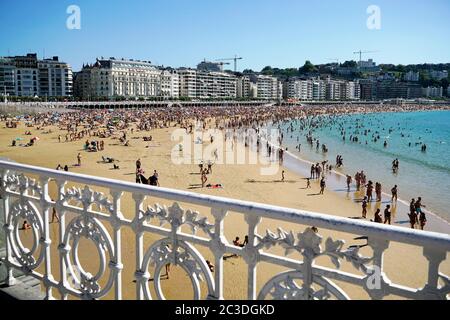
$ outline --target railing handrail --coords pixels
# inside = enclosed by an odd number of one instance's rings
[[[275,219],[333,230],[383,239],[450,251],[450,235],[441,233],[415,230],[396,226],[388,226],[366,221],[360,221],[348,218],[301,210],[240,200],[200,194],[187,191],[143,185],[124,181],[69,172],[63,172],[50,169],[0,160],[0,168],[20,171],[32,174],[43,175],[51,179],[74,182],[117,190],[153,196],[181,202],[186,202],[207,207],[218,207],[230,211],[251,214],[271,219]]]

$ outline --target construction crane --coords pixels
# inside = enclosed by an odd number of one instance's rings
[[[364,51],[360,50],[360,51],[353,52],[353,54],[359,54],[359,66],[361,66],[362,58],[362,54],[371,53],[375,53],[379,51]]]
[[[218,61],[234,61],[234,71],[237,72],[237,62],[238,60],[242,60],[243,59],[242,57],[238,57],[236,54],[234,58],[228,58],[215,60]]]

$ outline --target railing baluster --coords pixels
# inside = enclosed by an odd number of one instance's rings
[[[3,203],[4,213],[4,226],[3,226],[5,234],[6,248],[6,259],[7,265],[6,263],[7,273],[6,284],[9,286],[13,286],[18,282],[14,277],[13,273],[13,269],[7,263],[13,263],[11,236],[14,227],[8,224],[9,217],[10,203],[10,196],[5,192],[2,199]],[[6,184],[6,180],[9,170],[2,170],[2,188],[4,192],[7,188]]]
[[[423,254],[428,261],[428,280],[424,290],[425,295],[424,296],[425,299],[445,299],[445,293],[442,297],[438,292],[439,278],[439,267],[442,261],[444,261],[446,257],[446,252],[441,250],[429,247],[424,247]]]
[[[66,213],[64,207],[64,189],[66,182],[65,180],[56,180],[57,187],[58,191],[58,199],[56,205],[56,209],[60,216],[59,239],[59,243],[58,250],[59,248],[60,268],[60,276],[59,289],[61,296],[61,300],[67,300],[68,296],[64,289],[68,287],[67,276],[67,267],[64,260],[64,255],[67,249],[64,245],[64,240],[66,224]]]
[[[40,200],[40,204],[43,214],[43,218],[44,238],[43,244],[45,252],[45,269],[44,284],[46,288],[46,295],[45,299],[49,300],[53,300],[52,290],[52,286],[50,283],[53,279],[51,268],[51,254],[50,247],[52,242],[50,236],[50,224],[49,217],[50,207],[49,203],[51,200],[49,196],[48,191],[49,178],[45,177],[41,177],[40,181],[42,190]]]
[[[256,239],[257,227],[261,219],[259,216],[246,214],[245,219],[248,225],[248,243],[243,250],[243,254],[248,266],[248,300],[256,300],[257,296],[257,269],[258,255],[258,251],[255,247],[256,243]]]
[[[214,238],[211,243],[211,248],[215,258],[215,274],[214,272],[215,290],[214,297],[208,297],[209,299],[224,300],[223,285],[223,264],[224,260],[223,258],[225,251],[225,246],[224,244],[226,240],[223,233],[224,229],[224,219],[227,215],[227,211],[222,209],[214,208],[214,206],[211,210],[211,214],[215,217],[215,225]]]
[[[122,282],[121,273],[123,268],[122,261],[121,238],[121,220],[124,218],[120,210],[121,197],[123,192],[115,190],[112,190],[111,193],[113,197],[114,213],[112,224],[114,231],[114,254],[115,258],[113,262],[114,264],[112,267],[115,273],[115,300],[122,300]]]
[[[141,270],[143,259],[143,233],[140,225],[141,211],[143,207],[143,202],[144,196],[141,194],[133,194],[133,198],[135,202],[135,216],[133,222],[136,244],[136,271],[135,275],[136,281],[136,300],[143,300],[143,289],[141,284],[140,277],[142,277],[146,270]]]

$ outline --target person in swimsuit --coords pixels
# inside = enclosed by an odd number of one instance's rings
[[[385,223],[391,224],[391,216],[390,205],[387,205],[385,210],[384,211],[384,224],[387,224]]]
[[[381,210],[378,208],[375,213],[374,218],[374,222],[379,223],[383,223],[383,221],[381,215]]]
[[[367,211],[367,205],[368,205],[367,201],[367,197],[365,197],[362,203],[362,218],[366,219]]]

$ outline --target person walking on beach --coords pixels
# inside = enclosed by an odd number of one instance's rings
[[[139,170],[141,167],[141,162],[140,158],[136,160],[136,170]]]
[[[367,213],[367,205],[368,207],[367,197],[364,197],[364,199],[362,203],[362,218],[366,219]]]
[[[388,223],[390,226],[391,222],[391,216],[390,205],[387,205],[385,210],[384,211],[384,224]]]
[[[325,188],[326,186],[325,177],[322,177],[320,183],[320,192],[319,194],[323,195],[324,193]]]
[[[205,186],[205,182],[206,183],[208,179],[207,178],[207,169],[203,169],[205,170],[202,170],[201,177],[202,188],[206,187]]]
[[[424,230],[424,228],[426,224],[427,221],[426,216],[424,211],[421,211],[419,217],[419,222],[421,230]]]
[[[391,202],[394,202],[394,198],[396,202],[398,198],[398,188],[396,184],[391,190],[392,196]]]
[[[282,177],[281,182],[284,182],[285,180],[285,172],[283,169],[282,173]]]
[[[349,193],[350,190],[350,188],[352,181],[352,177],[350,175],[346,175],[347,179],[346,181],[347,185],[347,189]]]
[[[78,153],[77,158],[78,167],[82,166],[81,165],[81,155],[82,154]]]
[[[309,178],[314,179],[315,177],[315,170],[316,172],[315,167],[315,166],[313,163],[311,166],[311,177]]]
[[[377,182],[376,182],[375,186],[376,200],[377,202],[381,202],[382,198],[382,187],[381,183]]]
[[[417,216],[415,209],[415,199],[412,199],[409,206],[409,211],[410,211],[408,215],[410,220],[410,224],[412,229],[415,229],[415,226],[418,221]]]
[[[367,189],[366,190],[367,201],[370,202],[372,201],[373,197],[372,192],[373,194],[373,182],[371,181],[370,180],[366,186]]]
[[[358,171],[355,175],[355,178],[357,191],[360,191],[361,179],[360,173]]]

